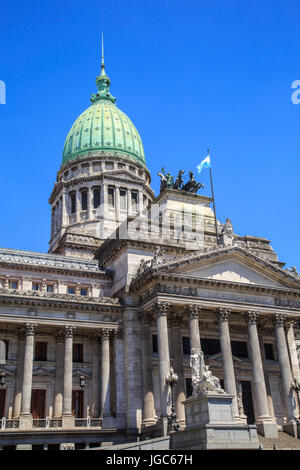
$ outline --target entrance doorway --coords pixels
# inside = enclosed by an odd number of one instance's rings
[[[5,406],[5,401],[6,393],[6,389],[0,389],[0,420],[3,416],[4,418]]]
[[[251,382],[249,381],[241,381],[242,393],[242,401],[245,415],[247,416],[247,424],[254,424],[255,420],[253,405],[252,395],[251,388]]]
[[[73,390],[72,393],[72,413],[74,417],[79,418],[83,418],[83,390]]]
[[[31,412],[34,419],[44,419],[45,417],[45,412],[46,394],[46,390],[42,389],[33,389],[32,391],[31,404]]]

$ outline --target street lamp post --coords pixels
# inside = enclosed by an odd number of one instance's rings
[[[173,368],[171,366],[169,373],[166,377],[166,381],[169,386],[170,386],[171,390],[171,413],[168,419],[168,426],[170,431],[177,431],[181,428],[177,422],[177,418],[175,409],[174,396],[173,389],[176,384],[178,380],[178,375],[175,373]]]

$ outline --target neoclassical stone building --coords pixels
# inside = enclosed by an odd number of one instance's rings
[[[211,198],[173,188],[163,189],[157,197],[150,186],[151,176],[147,168],[141,138],[129,118],[116,107],[102,59],[101,72],[96,81],[98,91],[91,99],[91,106],[78,117],[66,138],[61,166],[49,201],[51,208],[51,236],[48,254],[5,249],[0,249],[0,344],[5,346],[0,366],[0,412],[1,416],[0,445],[3,449],[22,444],[29,444],[36,448],[55,448],[64,443],[75,443],[78,448],[98,446],[108,442],[125,442],[143,436],[158,436],[167,432],[167,417],[170,412],[170,390],[166,378],[172,365],[178,376],[174,391],[177,418],[182,429],[185,425],[183,400],[192,392],[190,358],[191,348],[202,349],[213,374],[220,378],[226,391],[234,395],[234,415],[238,422],[256,424],[259,434],[274,436],[279,428],[295,435],[299,418],[299,404],[294,385],[300,378],[297,348],[300,307],[300,278],[295,268],[285,269],[267,239],[254,236],[237,236],[228,219],[224,225],[217,221],[217,236]]]

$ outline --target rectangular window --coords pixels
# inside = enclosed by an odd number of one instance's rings
[[[88,289],[86,288],[81,288],[80,291],[80,295],[85,296],[87,296],[88,292]]]
[[[82,191],[81,194],[81,205],[82,211],[83,211],[87,210],[88,206],[87,201],[87,191]]]
[[[114,164],[109,162],[106,162],[105,165],[105,169],[109,170],[113,170],[114,168]]]
[[[108,206],[112,208],[115,206],[114,188],[108,188]]]
[[[127,191],[122,189],[120,189],[120,210],[127,210]]]
[[[182,337],[182,347],[183,355],[190,355],[190,338],[188,337]]]
[[[10,288],[13,289],[18,289],[18,281],[12,280],[10,282]]]
[[[152,349],[153,353],[158,353],[158,348],[157,335],[152,335],[152,344],[153,348]]]
[[[71,212],[72,214],[76,212],[76,196],[77,195],[73,194],[70,196],[71,200]]]
[[[9,340],[2,340],[5,344],[5,360],[8,360],[8,352],[9,344]]]
[[[73,362],[83,362],[83,344],[81,343],[74,343],[73,346]]]
[[[75,293],[75,287],[71,286],[68,286],[67,291],[68,294],[74,295]]]
[[[39,290],[39,284],[37,283],[32,283],[32,290],[37,291]]]
[[[94,189],[93,194],[93,206],[94,208],[98,208],[100,205],[100,189]]]
[[[192,396],[193,391],[192,380],[191,378],[187,378],[185,379],[186,389],[186,398],[190,397],[191,396]]]
[[[267,360],[274,360],[273,345],[274,344],[266,343],[264,344],[265,356]]]
[[[47,288],[46,289],[48,293],[53,293],[54,291],[54,286],[52,285],[47,285]]]
[[[207,356],[219,353],[221,351],[220,346],[220,341],[216,339],[205,338],[201,338],[201,348],[204,354],[204,356]]]
[[[131,199],[132,211],[137,212],[138,210],[138,193],[136,192],[132,192],[131,195]]]
[[[246,358],[248,357],[247,344],[246,342],[237,341],[233,341],[231,342],[232,354],[237,357]]]
[[[35,360],[38,361],[46,361],[47,359],[47,342],[42,342],[36,341],[35,344]]]

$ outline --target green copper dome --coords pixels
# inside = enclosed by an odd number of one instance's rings
[[[62,161],[62,166],[78,158],[84,157],[88,152],[103,151],[108,151],[117,152],[129,160],[146,166],[142,141],[136,128],[126,114],[116,107],[115,103],[116,99],[109,92],[110,81],[109,77],[105,74],[105,67],[102,53],[101,74],[97,77],[96,81],[98,92],[92,95],[91,99],[92,105],[81,114],[76,120],[68,134],[64,145]]]

